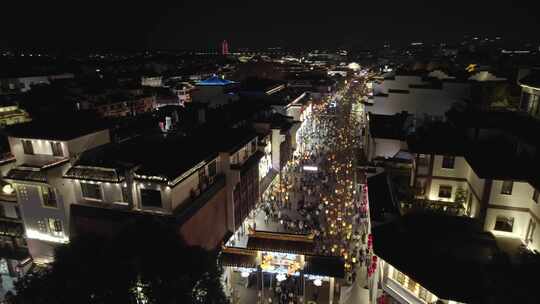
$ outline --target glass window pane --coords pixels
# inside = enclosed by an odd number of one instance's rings
[[[513,186],[513,181],[503,181],[501,188],[501,194],[510,195],[512,194]]]
[[[494,229],[499,231],[512,232],[513,232],[513,230],[514,218],[510,217],[502,216],[497,216],[495,225]]]
[[[99,184],[83,183],[81,183],[81,187],[82,193],[83,198],[97,200],[102,200],[102,196],[101,187]]]
[[[443,159],[442,167],[448,169],[454,169],[455,161],[455,157],[453,156],[444,156]]]
[[[152,189],[142,189],[140,190],[141,198],[141,203],[143,207],[157,207],[161,208],[162,206],[161,195],[161,191]]]
[[[451,198],[452,194],[452,186],[446,185],[440,185],[439,188],[439,192],[438,196],[441,198]]]

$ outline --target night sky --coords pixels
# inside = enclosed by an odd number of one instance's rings
[[[0,47],[78,50],[91,49],[216,49],[223,38],[229,40],[232,50],[241,47],[257,48],[278,46],[297,48],[357,46],[362,47],[378,46],[387,41],[396,44],[418,41],[436,41],[459,39],[465,35],[488,35],[539,42],[540,21],[537,1],[492,1],[476,0],[442,1],[438,0],[424,1],[385,1],[339,0],[315,1],[292,0],[284,1],[199,1],[95,1],[80,0],[67,2],[61,1],[11,1],[2,4]]]

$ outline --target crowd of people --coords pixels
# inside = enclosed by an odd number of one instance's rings
[[[296,304],[300,302],[299,295],[298,297],[299,292],[299,288],[300,288],[298,280],[296,277],[287,277],[285,280],[280,282],[275,279],[274,280],[273,288],[271,289],[271,293],[268,299],[268,303],[289,304]]]
[[[352,101],[344,97],[340,100],[332,100],[312,105],[312,113],[299,131],[299,149],[281,172],[279,179],[263,197],[261,208],[266,223],[278,224],[283,232],[314,235],[315,254],[330,256],[341,256],[345,259],[347,274],[351,281],[355,281],[357,265],[368,266],[371,262],[371,247],[369,243],[369,211],[364,187],[357,182],[363,173],[356,171],[354,165],[358,154],[362,124],[351,111]],[[297,303],[288,299],[285,293],[281,293],[278,303]]]

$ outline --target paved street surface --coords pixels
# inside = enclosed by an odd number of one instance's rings
[[[367,264],[371,264],[372,253],[368,245],[368,237],[370,232],[367,199],[363,194],[365,190],[361,182],[365,180],[356,170],[356,163],[361,152],[361,132],[364,122],[363,105],[356,102],[362,94],[363,82],[354,84],[350,83],[331,97],[314,103],[311,114],[303,124],[300,130],[300,139],[298,150],[263,196],[262,202],[247,221],[248,231],[237,237],[232,245],[240,247],[246,247],[249,231],[268,231],[304,234],[313,234],[316,245],[315,254],[327,256],[342,256],[346,262],[346,274],[349,284],[341,287],[340,299],[336,297],[333,303],[368,303],[367,276]],[[238,295],[239,303],[255,303],[258,296],[253,286],[244,278],[238,278]],[[306,302],[317,299],[316,303],[329,303],[328,288],[324,285],[318,288],[310,282],[306,282]],[[264,290],[264,299],[258,302],[270,303],[268,298],[272,297],[272,303],[299,303],[298,296],[281,298],[274,290]],[[296,284],[294,278],[281,285]]]

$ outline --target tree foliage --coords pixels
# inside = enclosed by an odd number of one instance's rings
[[[136,222],[112,239],[86,235],[76,237],[67,245],[60,247],[55,254],[55,261],[48,269],[27,275],[17,283],[17,301],[24,304],[61,303],[143,303],[140,299],[144,299],[149,303],[201,303],[216,304],[227,303],[220,281],[221,269],[217,263],[217,254],[198,247],[188,247],[180,239],[173,229],[158,222]]]

